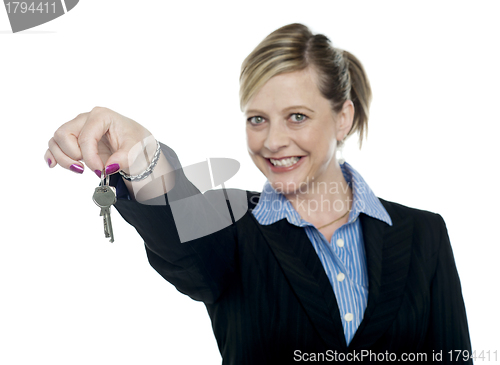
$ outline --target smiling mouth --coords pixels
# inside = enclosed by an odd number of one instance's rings
[[[297,156],[288,158],[280,159],[271,159],[273,158],[268,159],[274,166],[287,167],[293,166],[294,165],[300,160],[302,156]]]

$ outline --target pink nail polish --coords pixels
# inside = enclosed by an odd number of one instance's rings
[[[101,176],[101,170],[96,170],[94,171],[96,175],[100,178]]]
[[[106,175],[109,175],[114,173],[121,169],[120,168],[119,164],[110,164],[112,165],[107,166],[105,170]]]
[[[84,170],[80,165],[74,164],[70,166],[70,170],[76,173],[82,174]]]
[[[52,162],[50,158],[47,160],[47,161],[49,168]]]

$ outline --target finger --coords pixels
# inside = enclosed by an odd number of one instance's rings
[[[72,159],[64,153],[56,142],[54,138],[49,139],[49,151],[54,159],[54,162],[67,169],[79,174],[83,173],[84,169],[83,165],[78,161]]]
[[[54,157],[50,151],[50,149],[47,149],[46,153],[44,155],[44,159],[46,162],[49,168],[52,168],[56,166],[57,164],[57,162]]]
[[[64,124],[55,131],[54,135],[54,139],[56,143],[60,149],[63,153],[74,161],[82,160],[82,153],[78,141],[78,137],[81,131],[84,126],[87,119],[88,113],[82,113],[72,120]]]
[[[85,164],[94,171],[103,169],[103,163],[100,157],[99,158],[98,144],[104,134],[108,131],[112,118],[112,111],[106,108],[95,107],[88,115],[87,114],[85,123],[79,134],[77,142],[78,142]]]

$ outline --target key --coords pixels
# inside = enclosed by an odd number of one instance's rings
[[[104,228],[105,236],[106,238],[110,238],[110,242],[114,242],[114,236],[112,228],[110,213],[110,207],[106,207],[101,209],[101,215],[103,216]]]
[[[100,216],[103,217],[104,226],[104,230],[105,238],[110,238],[109,230],[108,225],[106,218],[106,214],[105,208],[101,208]]]
[[[110,206],[116,202],[116,193],[114,187],[107,186],[101,187],[96,188],[94,194],[93,199],[96,204],[101,208],[100,216],[104,217],[103,218],[105,238],[111,238],[109,242],[114,242],[114,238],[111,221],[110,212]]]
[[[114,242],[114,238],[111,221],[110,212],[110,208],[116,201],[116,189],[109,185],[109,177],[108,175],[105,183],[105,172],[103,171],[101,175],[101,181],[100,185],[96,188],[94,192],[93,199],[94,203],[101,208],[100,216],[104,217],[103,218],[105,238],[111,238],[109,242]]]

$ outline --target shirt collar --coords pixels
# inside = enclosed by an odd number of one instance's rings
[[[345,179],[351,186],[353,193],[353,200],[352,209],[349,215],[349,223],[354,222],[361,212],[372,217],[380,220],[392,226],[392,221],[386,210],[365,181],[357,171],[350,165],[344,161],[340,166]],[[285,218],[289,221],[288,222],[297,226],[306,226],[311,224],[303,220],[284,195],[275,191],[267,180],[266,181],[258,203],[252,213],[260,224],[264,225],[268,225]]]

